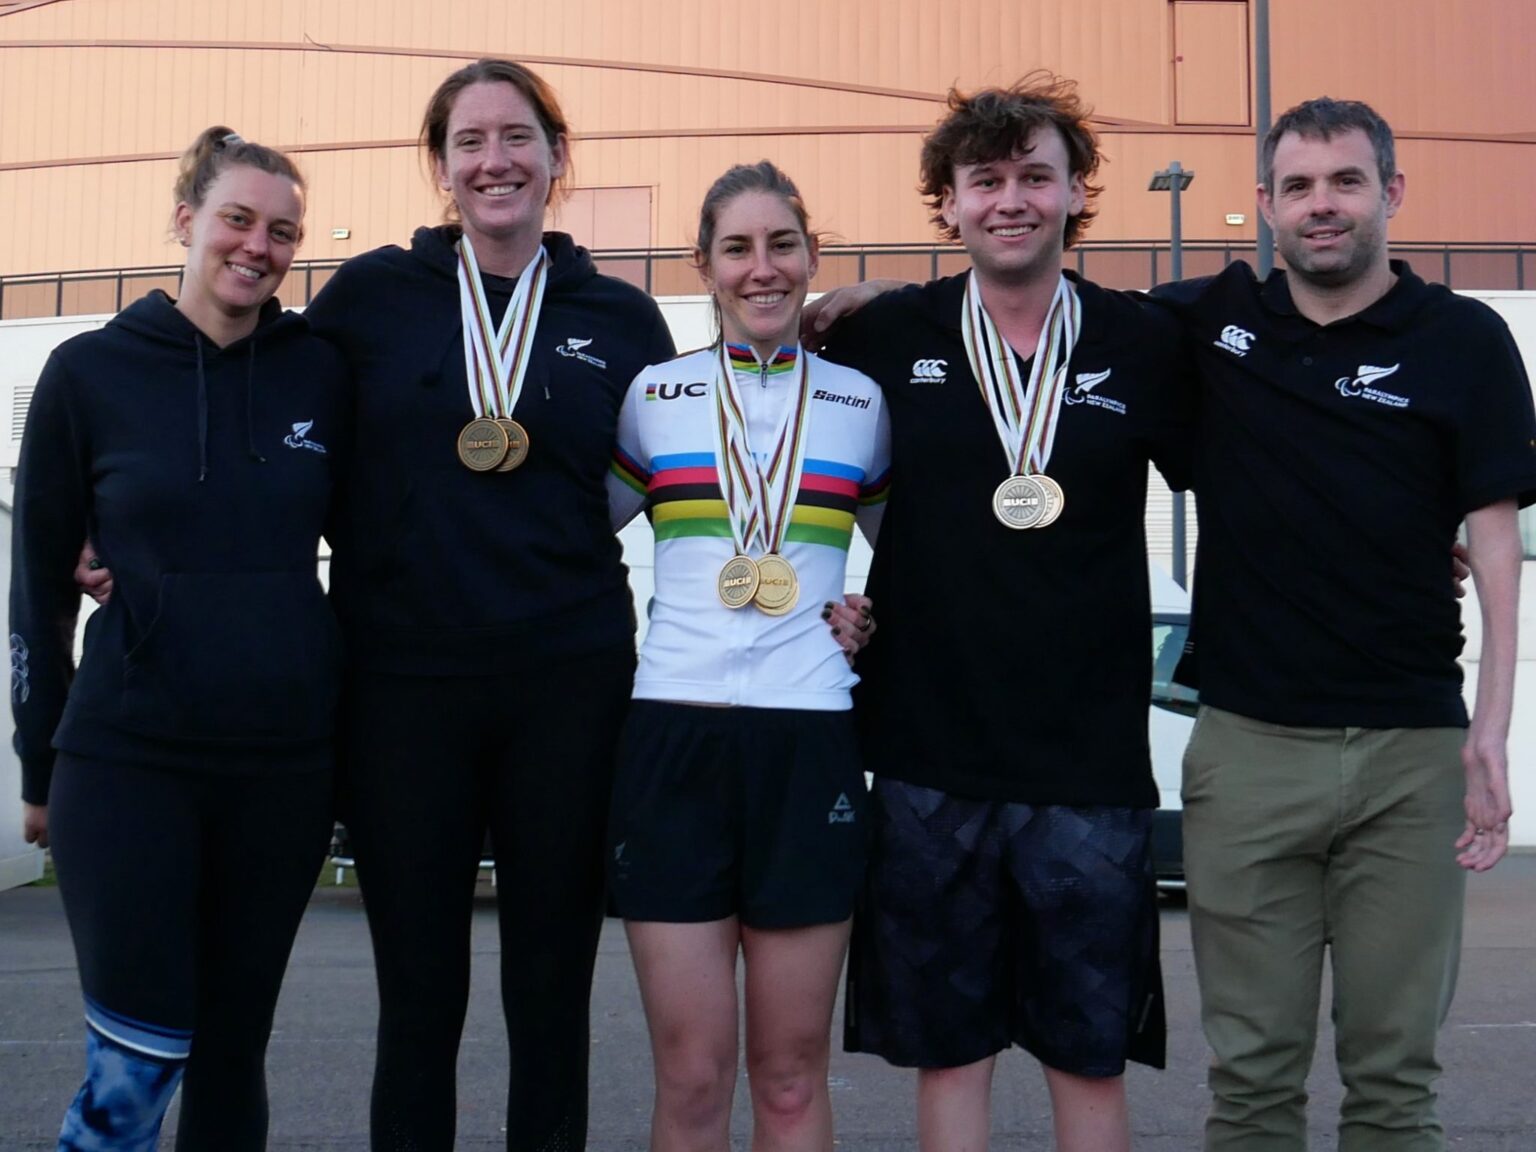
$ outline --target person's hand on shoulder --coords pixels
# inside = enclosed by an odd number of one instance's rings
[[[829,331],[839,320],[856,312],[884,293],[906,287],[906,282],[890,279],[865,280],[858,284],[834,289],[807,303],[802,310],[801,323],[801,342],[808,350],[815,351],[821,348]]]

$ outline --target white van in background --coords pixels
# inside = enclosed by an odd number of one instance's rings
[[[1181,805],[1182,760],[1199,700],[1195,691],[1173,682],[1173,673],[1184,648],[1189,629],[1189,594],[1156,564],[1149,564],[1152,606],[1151,638],[1153,659],[1152,705],[1149,711],[1148,728],[1153,773],[1160,795],[1160,807],[1154,817],[1152,844],[1154,868],[1160,888],[1182,889],[1184,882]]]

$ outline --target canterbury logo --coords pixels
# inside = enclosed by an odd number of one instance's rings
[[[10,637],[10,645],[12,684],[12,698],[14,703],[27,703],[30,697],[30,686],[29,649],[20,633],[12,633]]]
[[[286,446],[296,449],[305,449],[326,455],[327,451],[325,446],[315,441],[307,439],[307,435],[314,424],[314,420],[292,423],[292,431],[283,441]]]
[[[1256,338],[1254,334],[1235,325],[1229,325],[1224,327],[1218,339],[1213,342],[1216,346],[1239,356],[1246,356]]]
[[[946,381],[948,368],[946,359],[919,359],[913,363],[911,383],[929,382],[940,383]]]

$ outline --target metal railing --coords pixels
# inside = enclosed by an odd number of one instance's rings
[[[0,276],[0,320],[112,313],[156,287],[175,293],[181,267],[159,266]],[[1528,243],[1452,244],[1408,243],[1393,246],[1393,255],[1408,259],[1420,276],[1456,289],[1515,290],[1536,289],[1536,242]],[[922,281],[964,270],[969,264],[959,245],[926,244],[832,245],[822,249],[821,271],[813,288],[825,290],[879,276]],[[1171,261],[1168,243],[1155,241],[1086,242],[1067,253],[1066,266],[1109,288],[1148,288],[1168,278]],[[592,253],[600,270],[628,281],[656,296],[697,294],[701,289],[688,249],[605,249]],[[1212,275],[1235,259],[1255,260],[1252,242],[1185,241],[1182,246],[1185,275]],[[306,305],[342,263],[339,259],[295,262],[279,294],[284,305]]]

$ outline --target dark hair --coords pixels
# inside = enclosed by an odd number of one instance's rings
[[[919,190],[927,200],[931,219],[946,239],[959,239],[959,231],[944,220],[942,210],[945,191],[953,186],[955,167],[1003,160],[1026,153],[1036,132],[1052,127],[1060,133],[1066,145],[1070,175],[1082,177],[1085,193],[1085,209],[1065,223],[1065,247],[1075,245],[1096,214],[1095,202],[1103,187],[1091,182],[1103,158],[1089,121],[1090,111],[1077,94],[1076,83],[1045,71],[1034,71],[1007,88],[987,88],[967,96],[954,88],[948,94],[948,115],[925,137],[921,153]]]
[[[1361,101],[1339,101],[1325,96],[1306,101],[1291,108],[1281,115],[1265,137],[1262,152],[1260,182],[1269,193],[1274,192],[1274,158],[1281,138],[1288,133],[1307,138],[1329,141],[1338,135],[1358,130],[1366,134],[1372,145],[1381,182],[1384,187],[1396,173],[1394,137],[1391,128],[1373,108]]]
[[[176,204],[186,203],[195,210],[203,205],[208,190],[221,174],[229,168],[244,166],[290,179],[302,190],[306,187],[305,180],[291,159],[279,150],[245,140],[227,126],[214,126],[204,130],[182,155],[173,192]]]
[[[574,171],[570,158],[569,145],[571,131],[554,91],[548,83],[526,66],[511,60],[495,58],[482,58],[457,70],[442,81],[431,97],[424,113],[419,138],[423,156],[429,166],[446,155],[448,123],[457,98],[464,89],[479,83],[507,83],[523,95],[533,109],[548,145],[552,148],[563,137],[568,147],[563,174],[552,184],[545,204],[568,195]]]
[[[772,162],[766,159],[753,164],[732,166],[711,185],[701,205],[696,247],[693,260],[696,267],[702,269],[708,265],[709,253],[715,238],[719,215],[726,205],[740,195],[749,192],[762,192],[778,196],[791,210],[808,241],[813,245],[819,243],[819,236],[810,229],[809,216],[798,188],[792,180]]]

